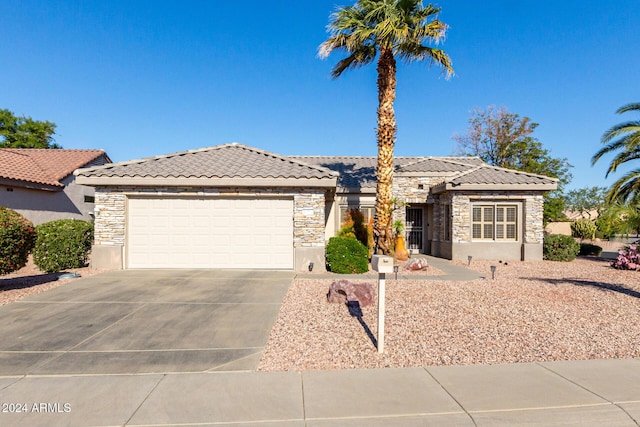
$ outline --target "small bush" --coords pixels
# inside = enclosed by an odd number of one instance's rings
[[[580,245],[572,237],[564,235],[554,234],[545,236],[544,240],[543,251],[544,259],[555,261],[570,261],[574,260],[580,250]]]
[[[602,252],[603,248],[597,245],[586,243],[582,243],[581,242],[580,247],[579,255],[584,256],[600,256]]]
[[[618,252],[618,258],[612,262],[612,267],[617,269],[628,270],[633,270],[640,271],[640,252],[638,246],[634,245],[626,247]]]
[[[27,262],[29,254],[33,248],[36,240],[36,232],[32,223],[17,212],[4,207],[0,207],[0,275],[10,273],[23,267]]]
[[[577,238],[584,239],[594,239],[597,231],[597,227],[594,221],[585,218],[581,218],[571,223],[571,228],[572,236]]]
[[[327,267],[329,271],[340,274],[360,274],[368,271],[368,248],[353,237],[334,237],[329,240],[326,250]]]
[[[33,254],[34,261],[40,270],[47,272],[55,272],[71,268],[79,268],[86,265],[93,238],[93,224],[82,220],[61,219],[41,224],[36,227],[37,239]]]

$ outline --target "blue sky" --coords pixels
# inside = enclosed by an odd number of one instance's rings
[[[281,154],[336,155],[375,155],[376,105],[375,65],[349,72],[334,81],[328,75],[341,54],[334,53],[328,60],[317,59],[317,48],[325,38],[329,14],[339,5],[353,4],[353,0],[192,1],[60,1],[4,0],[0,3],[0,22],[4,38],[0,46],[0,108],[57,123],[57,142],[65,148],[104,148],[115,162],[232,142],[239,142]],[[638,0],[591,1],[513,0],[442,0],[440,18],[451,27],[443,47],[451,57],[457,75],[446,81],[439,70],[420,63],[399,66],[396,111],[398,126],[397,155],[451,155],[455,150],[454,133],[465,133],[471,109],[499,105],[541,124],[534,134],[555,157],[568,157],[575,178],[569,188],[612,184],[613,178],[603,179],[609,158],[591,168],[590,157],[601,147],[600,136],[611,125],[638,117],[614,115],[617,107],[640,100],[640,41]]]

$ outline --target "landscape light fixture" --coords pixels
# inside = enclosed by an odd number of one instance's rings
[[[395,280],[397,280],[398,270],[399,272],[399,265],[398,267],[397,265],[393,267],[393,270],[395,274]]]
[[[312,262],[310,262],[308,268],[309,272],[312,272],[314,265],[314,263]]]
[[[497,267],[498,266],[492,265],[490,267],[492,274],[492,280],[496,279],[495,278],[495,274]]]
[[[470,254],[468,257],[468,266],[470,266],[472,260],[472,256]]]

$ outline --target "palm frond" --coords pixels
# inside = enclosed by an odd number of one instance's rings
[[[619,139],[611,142],[594,154],[591,160],[591,164],[594,165],[600,158],[606,154],[619,150],[626,148],[626,144],[623,137]]]
[[[635,136],[635,138],[640,145],[640,121],[630,121],[628,122],[622,123],[614,126],[607,130],[603,135],[601,139],[603,143],[606,143],[612,139],[621,135],[628,134],[631,136]]]
[[[616,112],[617,114],[621,114],[625,112],[632,111],[639,111],[640,113],[640,103],[630,103],[619,108]]]
[[[619,166],[631,161],[640,159],[640,150],[631,151],[623,150],[611,161],[607,171],[606,176],[610,174],[615,172]]]
[[[334,79],[340,77],[344,71],[366,65],[372,62],[376,56],[376,49],[372,46],[363,46],[362,48],[355,51],[347,57],[340,60],[332,70],[331,75]]]
[[[335,50],[345,50],[348,56],[339,62],[334,69],[333,76],[340,75],[344,70],[371,62],[369,55],[371,47],[375,47],[376,54],[381,49],[390,49],[406,62],[420,61],[424,60],[442,67],[448,77],[454,74],[450,59],[443,50],[427,47],[428,43],[439,43],[445,36],[448,26],[435,18],[441,9],[430,4],[423,6],[422,0],[359,0],[352,6],[338,8],[330,17],[330,21],[327,28],[331,36],[319,46],[318,56],[325,59]],[[363,55],[363,48],[368,54]]]
[[[629,200],[635,200],[640,194],[640,169],[636,169],[629,172],[615,182],[611,187],[607,195],[607,203],[619,202],[624,203]]]

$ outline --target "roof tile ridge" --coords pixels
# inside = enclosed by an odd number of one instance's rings
[[[18,155],[26,157],[31,157],[26,153],[16,151],[21,149],[19,149],[7,147],[2,147],[0,150],[3,151],[7,152],[11,154]]]
[[[480,157],[476,156],[442,156],[438,157],[434,156],[431,158],[437,159],[441,161],[453,164],[464,166],[475,166],[477,165],[470,164],[463,161],[462,159],[477,159],[481,161],[481,165],[486,165],[487,163],[483,161]],[[460,158],[462,160],[456,160]]]
[[[477,166],[473,166],[469,169],[465,171],[462,171],[445,179],[444,182],[451,181],[455,180],[477,171],[482,168],[483,168],[484,165],[479,165]]]
[[[42,172],[43,176],[47,177],[49,181],[48,182],[33,180],[27,180],[27,181],[57,186],[64,187],[58,178],[49,173],[48,169],[44,167],[39,163],[37,159],[31,156],[25,151],[25,156]]]
[[[291,164],[295,164],[299,166],[302,166],[334,176],[340,175],[336,172],[324,167],[309,164],[289,158],[290,156],[282,155],[265,150],[254,147],[248,146],[244,144],[236,142],[232,142],[218,147],[222,147],[231,146],[238,147],[250,151],[272,157],[272,158],[288,162]]]
[[[410,162],[398,167],[401,168],[410,167],[420,163],[428,159],[430,157],[426,156],[398,156],[396,157],[403,158],[415,158],[415,161]]]
[[[485,163],[481,166],[488,169],[493,169],[499,171],[503,171],[522,175],[526,175],[528,176],[554,180],[557,182],[559,182],[558,178],[551,177],[549,176],[522,171],[514,169],[507,168],[491,165]]]
[[[293,159],[292,157],[298,157],[296,156],[281,155],[275,153],[238,143],[235,142],[229,145],[237,146],[254,152],[259,153],[273,157],[273,158],[282,160],[297,165],[302,166],[334,176],[338,176],[338,173],[327,168],[315,165],[308,164],[308,163]]]
[[[144,163],[145,162],[157,160],[194,153],[208,151],[228,146],[233,144],[225,144],[223,145],[206,147],[192,150],[185,150],[178,152],[135,159],[115,163],[111,163],[85,168],[79,168],[74,171],[74,175],[78,176],[79,171],[86,172],[91,172],[99,170],[106,170],[121,166],[126,166]]]

